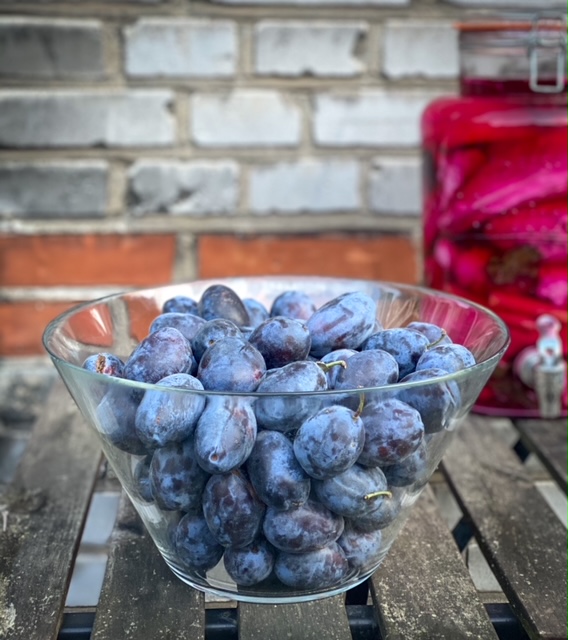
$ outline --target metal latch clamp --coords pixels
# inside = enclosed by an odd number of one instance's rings
[[[532,91],[539,93],[561,93],[565,87],[566,51],[566,21],[562,15],[548,15],[544,13],[540,13],[534,17],[528,45],[529,67],[529,86]],[[540,69],[540,57],[544,50],[548,54],[555,53],[555,63],[554,84],[547,82],[542,82],[539,77]]]

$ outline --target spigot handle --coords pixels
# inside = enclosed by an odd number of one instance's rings
[[[546,369],[548,367],[553,368],[557,366],[558,362],[562,360],[562,354],[563,348],[560,336],[561,324],[555,317],[547,314],[543,314],[536,319],[536,326],[539,333],[539,337],[536,344],[539,357],[539,363],[541,367]]]
[[[562,358],[563,348],[560,333],[561,326],[559,321],[551,315],[545,314],[537,317],[536,324],[539,333],[539,337],[536,344],[538,356],[534,372],[534,383],[538,398],[541,417],[548,419],[559,417],[561,411],[561,399],[566,377],[566,364]]]
[[[528,347],[519,353],[513,365],[516,373],[526,385],[535,389],[539,405],[539,411],[542,418],[549,419],[555,418],[562,414],[562,396],[566,379],[566,363],[563,359],[563,345],[560,337],[561,323],[553,316],[546,313],[537,318],[536,325],[539,335],[534,347]]]

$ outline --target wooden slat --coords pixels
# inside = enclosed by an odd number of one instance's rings
[[[199,640],[204,638],[205,613],[203,594],[191,588],[176,577],[166,565],[147,533],[128,498],[123,493],[111,542],[111,549],[92,634],[91,640],[155,640],[160,639]]]
[[[471,638],[477,640],[494,640],[498,637],[473,584],[453,538],[442,518],[432,491],[427,487],[413,508],[408,520],[382,564],[371,578],[371,592],[378,614],[381,631],[385,640],[455,640],[463,638]]]
[[[522,436],[523,441],[529,450],[535,453],[563,491],[567,493],[567,438],[566,419],[562,420],[517,420],[515,425]]]
[[[340,595],[320,600],[296,604],[258,605],[247,603],[239,603],[239,640],[351,640],[352,637],[344,603],[345,595]]]
[[[478,543],[508,598],[530,637],[563,640],[567,639],[566,608],[567,601],[566,580],[566,530],[534,486],[517,457],[497,436],[490,419],[471,416],[455,438],[444,458],[443,469],[463,511],[472,521]]]
[[[16,472],[13,483],[0,496],[0,501],[8,515],[4,524],[0,520],[0,637],[12,640],[48,640],[57,637],[67,590],[83,524],[101,456],[99,444],[95,436],[84,423],[63,384],[57,381],[39,418]]]

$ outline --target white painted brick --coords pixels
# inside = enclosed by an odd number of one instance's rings
[[[130,4],[149,4],[147,5],[163,4],[169,2],[169,0],[121,0],[121,3]],[[0,0],[0,5],[5,5],[20,4],[23,0]],[[59,3],[61,0],[37,0],[37,4],[42,4]],[[93,2],[90,0],[71,0],[73,4],[77,4],[79,5]],[[109,3],[116,4],[118,0],[98,0],[99,3],[105,4]]]
[[[459,72],[458,34],[453,24],[449,22],[407,21],[394,21],[387,21],[384,29],[383,50],[383,71],[386,76],[392,78],[401,78],[409,76],[421,76],[429,78],[456,78]]]
[[[559,8],[566,12],[566,2],[563,0],[442,0],[447,3],[467,8],[510,9],[515,10],[527,8],[535,12],[539,10]]]
[[[420,215],[422,207],[421,163],[419,159],[411,158],[378,158],[373,161],[369,179],[369,197],[370,209],[375,213]]]
[[[308,74],[316,76],[356,76],[364,70],[364,66],[358,55],[357,49],[360,39],[364,37],[368,30],[367,24],[362,22],[313,23],[299,22],[282,22],[266,21],[255,25],[255,72],[262,75],[297,76]]]
[[[134,77],[156,76],[171,77],[221,77],[234,75],[237,56],[237,39],[235,22],[222,21],[174,19],[143,19],[125,29],[125,68],[128,75]]]
[[[105,213],[107,205],[108,166],[105,161],[92,161],[33,163],[13,162],[0,164],[0,216],[29,218],[40,217],[56,218],[101,216]]]
[[[204,216],[214,214],[235,214],[238,204],[238,193],[239,169],[237,163],[230,161],[184,162],[143,160],[135,163],[129,171],[129,198],[130,210],[134,215],[142,215],[150,213],[166,213],[174,215]]]
[[[359,7],[363,6],[384,7],[401,7],[410,5],[411,0],[210,0],[214,3],[230,5],[290,5],[299,7],[312,6],[328,6],[339,5],[347,7]]]
[[[94,91],[0,91],[0,146],[20,148],[50,147],[107,146],[159,146],[171,144],[175,141],[175,127],[174,118],[169,108],[173,101],[173,93],[166,90],[137,90],[116,92]]]
[[[13,76],[23,78],[31,77],[53,79],[90,79],[103,77],[105,73],[102,24],[95,20],[56,20],[36,18],[12,17],[1,17],[0,22],[0,75]]]
[[[318,213],[354,210],[360,207],[359,187],[360,173],[358,163],[354,160],[318,160],[314,159],[290,163],[281,163],[265,166],[259,166],[251,169],[249,190],[251,211],[256,214],[313,212]]]
[[[286,96],[276,91],[242,89],[226,94],[197,94],[193,96],[190,119],[193,138],[198,145],[206,147],[239,146],[292,146],[300,143],[301,129],[301,110]]]
[[[405,147],[418,145],[420,141],[420,117],[427,104],[436,96],[430,92],[417,90],[404,90],[397,91],[365,89],[355,94],[342,95],[336,94],[321,94],[316,97],[313,124],[314,139],[319,146],[349,146],[353,145],[370,146],[392,145]]]

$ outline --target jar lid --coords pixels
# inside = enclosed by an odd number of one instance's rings
[[[459,32],[462,45],[466,46],[493,46],[498,47],[527,46],[532,43],[542,46],[555,46],[560,45],[566,47],[567,33],[566,14],[546,11],[531,13],[478,13],[457,23],[455,27]]]
[[[483,50],[487,53],[491,51],[507,51],[509,55],[523,56],[528,61],[529,75],[529,85],[535,93],[558,93],[564,90],[565,84],[566,53],[567,47],[567,31],[566,14],[560,12],[540,11],[533,13],[478,13],[455,25],[459,33],[461,50]],[[545,81],[541,76],[543,61],[548,65]]]
[[[535,26],[535,20],[521,20],[517,21],[507,20],[479,20],[468,22],[458,22],[455,26],[461,32],[472,32],[521,31],[527,32],[532,30],[536,27],[542,31],[558,31],[565,32],[567,28],[566,24],[554,18],[540,18]]]

